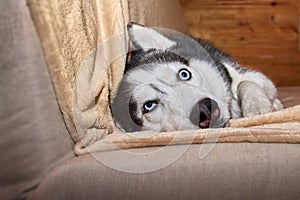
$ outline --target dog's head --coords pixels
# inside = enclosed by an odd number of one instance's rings
[[[230,108],[229,104],[230,98],[228,84],[222,77],[219,64],[214,62],[198,42],[191,38],[182,34],[173,32],[169,33],[165,30],[161,30],[145,27],[137,24],[129,23],[128,28],[130,39],[137,51],[132,53],[128,65],[130,69],[125,73],[120,85],[116,96],[112,105],[112,112],[115,119],[119,126],[128,132],[144,130],[167,131],[204,128],[213,127],[223,127],[230,116]]]

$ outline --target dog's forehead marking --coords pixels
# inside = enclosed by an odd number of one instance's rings
[[[187,66],[189,66],[189,62],[187,59],[180,55],[174,52],[170,51],[155,50],[150,53],[150,54],[146,56],[140,61],[139,65],[144,65],[152,63],[163,63],[178,62]]]
[[[177,76],[178,70],[182,68],[186,68],[187,67],[183,64],[178,62],[172,62],[168,63],[153,63],[141,66],[140,67],[127,72],[128,73],[124,76],[127,78],[125,78],[127,82],[132,84],[139,85],[154,83],[161,83],[165,85],[169,85],[170,86],[176,84],[177,80]]]

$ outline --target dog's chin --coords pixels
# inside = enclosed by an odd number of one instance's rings
[[[164,127],[155,126],[151,125],[153,126],[142,127],[142,131],[146,131],[163,132],[181,131],[184,130],[195,130],[211,128],[224,128],[226,125],[226,120],[220,119],[214,122],[210,122],[210,124],[206,126],[204,127],[206,128],[201,127],[199,122],[199,126],[197,126],[191,123],[186,124],[182,124],[181,126],[172,127],[168,126]]]

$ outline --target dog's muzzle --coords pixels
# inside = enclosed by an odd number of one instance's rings
[[[220,110],[218,106],[217,102],[209,98],[204,98],[206,99],[201,100],[194,106],[190,116],[191,122],[196,125],[200,127],[198,128],[203,128],[216,127],[213,125],[215,125],[220,116]]]

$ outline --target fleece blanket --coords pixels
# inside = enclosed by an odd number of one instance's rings
[[[122,133],[115,127],[110,108],[115,92],[124,72],[125,61],[128,48],[128,40],[126,32],[126,26],[129,21],[133,21],[150,26],[161,26],[186,33],[186,26],[178,2],[173,0],[164,0],[160,1],[152,0],[143,1],[137,0],[36,0],[27,0],[29,8],[41,42],[52,79],[59,105],[69,132],[75,143],[75,150],[77,154],[86,154],[86,153],[124,148],[195,143],[212,142],[286,142],[293,143],[300,142],[299,137],[299,106],[266,115],[247,119],[231,120],[226,129],[212,129],[192,131],[185,131],[166,133],[153,133],[149,132],[128,134]]]
[[[125,42],[115,41],[120,43],[106,48],[107,52],[97,52],[97,45],[123,32],[128,21],[127,1],[123,0],[114,1],[100,0],[28,0],[28,3],[34,23],[41,41],[45,56],[53,82],[59,104],[68,129],[75,143],[85,137],[85,129],[92,126],[96,126],[103,130],[101,134],[105,135],[112,132],[113,122],[110,113],[109,105],[110,103],[110,93],[117,85],[122,76],[125,57],[121,56],[115,58],[115,55],[123,55],[126,50],[126,46]],[[103,63],[107,60],[112,60],[112,63]],[[95,67],[102,64],[105,68]]]
[[[92,142],[83,140],[75,146],[75,150],[77,154],[84,154],[102,151],[125,149],[143,147],[166,146],[170,145],[187,144],[213,143],[236,142],[249,142],[272,143],[300,143],[300,106],[296,106],[275,112],[249,118],[245,118],[230,120],[227,128],[211,129],[192,130],[169,132],[149,132],[123,133],[115,133],[107,136],[97,141]],[[95,128],[93,131],[98,132]]]

